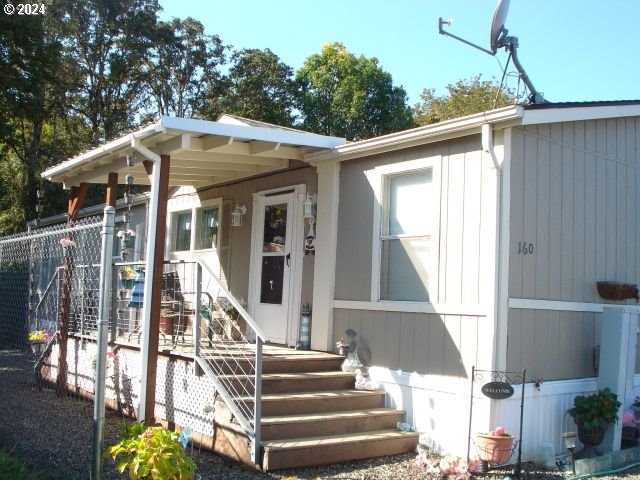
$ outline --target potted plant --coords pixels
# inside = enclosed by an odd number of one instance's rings
[[[609,388],[605,388],[592,395],[584,396],[577,396],[574,400],[574,405],[568,412],[573,418],[578,428],[578,439],[587,447],[595,447],[601,443],[609,424],[617,422],[618,418],[618,411],[621,404],[617,399],[617,395],[612,392]]]
[[[160,312],[160,331],[166,335],[173,335],[173,324],[175,315],[174,311],[168,308],[162,308]]]
[[[142,479],[162,480],[166,479],[187,480],[194,478],[196,469],[195,462],[187,455],[184,447],[179,441],[179,434],[165,429],[159,426],[149,427],[140,421],[127,426],[123,434],[120,442],[108,448],[105,454],[111,457],[116,463],[115,469],[121,473],[128,469],[128,478],[133,480]]]
[[[478,456],[480,460],[491,464],[506,464],[511,457],[513,448],[513,436],[506,431],[503,427],[498,427],[488,433],[476,433],[476,444],[478,451]]]

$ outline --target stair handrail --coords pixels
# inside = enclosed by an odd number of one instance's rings
[[[196,261],[208,274],[216,284],[217,287],[223,292],[226,297],[256,334],[256,337],[260,338],[264,342],[266,342],[267,336],[241,304],[222,283],[218,277],[208,265],[200,260]]]
[[[235,399],[227,387],[222,379],[218,378],[211,365],[202,357],[200,349],[200,329],[196,328],[194,357],[196,362],[207,374],[214,384],[215,388],[250,438],[251,445],[250,452],[253,463],[257,465],[261,465],[261,406],[262,350],[263,344],[266,340],[266,335],[241,304],[222,283],[218,277],[208,265],[200,260],[196,260],[196,291],[196,311],[198,316],[201,308],[202,278],[202,270],[206,271],[217,287],[245,321],[247,326],[252,329],[255,335],[255,348],[253,382],[254,390],[253,395],[253,412],[249,412],[246,405],[242,409],[242,401]],[[213,311],[209,314],[213,317]],[[245,343],[247,338],[243,336]],[[251,414],[253,418],[248,418]]]

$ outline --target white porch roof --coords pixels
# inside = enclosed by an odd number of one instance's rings
[[[306,156],[344,144],[346,139],[320,135],[223,114],[217,121],[211,121],[162,116],[160,120],[94,149],[52,167],[42,173],[42,177],[53,182],[63,183],[66,189],[81,183],[107,183],[109,172],[120,172],[118,183],[125,183],[125,175],[133,175],[135,184],[144,185],[150,183],[142,161],[148,159],[139,153],[141,147],[158,155],[171,155],[169,185],[198,187],[220,183],[288,167],[291,160],[304,161]],[[126,155],[132,155],[138,159],[133,167],[127,166]]]

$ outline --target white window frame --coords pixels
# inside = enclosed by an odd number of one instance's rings
[[[171,255],[182,255],[194,252],[214,252],[219,251],[222,234],[223,198],[216,198],[200,202],[191,206],[186,206],[183,204],[173,206],[169,212],[169,241],[168,250]],[[218,231],[216,245],[215,247],[202,249],[196,247],[201,225],[199,215],[200,211],[212,207],[217,207],[219,211],[218,224]],[[191,212],[191,233],[189,250],[175,250],[177,229],[177,218],[179,214]]]
[[[392,304],[397,303],[405,305],[410,304],[420,305],[437,303],[438,296],[440,223],[441,166],[442,162],[442,156],[436,156],[427,158],[405,161],[376,167],[365,172],[367,178],[373,190],[373,203],[372,258],[371,281],[371,301],[375,302]],[[408,174],[412,171],[426,170],[431,169],[432,179],[431,197],[427,202],[434,207],[432,217],[433,224],[430,233],[431,238],[430,253],[428,294],[429,302],[393,300],[380,299],[383,225],[386,218],[385,205],[388,201],[388,178],[393,175]]]

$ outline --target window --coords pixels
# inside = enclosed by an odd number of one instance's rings
[[[218,239],[219,213],[220,209],[217,205],[216,207],[204,208],[198,209],[199,231],[197,246],[196,249],[209,249],[217,247]]]
[[[191,242],[191,233],[192,215],[190,211],[176,214],[175,227],[175,238],[174,251],[185,251],[190,250]]]
[[[204,250],[217,249],[220,236],[220,224],[221,200],[206,202],[205,205],[192,208],[188,210],[176,211],[171,214],[171,250],[175,252],[184,252],[194,250]]]
[[[376,202],[375,206],[372,277],[372,301],[394,301],[429,302],[438,284],[434,279],[437,243],[432,240],[439,221],[439,202],[434,179],[439,178],[437,169],[438,163],[431,160],[414,160],[405,162],[378,167],[366,173],[374,191]]]

